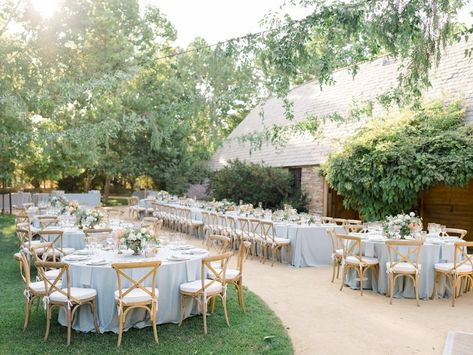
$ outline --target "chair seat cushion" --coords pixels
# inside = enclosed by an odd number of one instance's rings
[[[387,262],[386,265],[387,270],[392,269],[392,271],[396,273],[415,274],[416,270],[415,266],[409,263],[405,262],[403,262],[396,264],[392,267],[390,262]],[[420,271],[421,265],[419,263],[418,267]]]
[[[361,263],[365,265],[374,265],[378,264],[378,259],[376,258],[362,256],[362,261]],[[357,257],[353,256],[348,256],[346,259],[346,263],[351,264],[356,264],[356,265],[360,264],[360,260]]]
[[[96,290],[91,288],[82,288],[72,287],[70,288],[71,294],[72,296],[79,300],[85,300],[93,298],[96,296]],[[50,301],[55,302],[66,302],[67,300],[67,296],[57,291],[55,291],[49,297]],[[63,291],[67,293],[67,289],[63,289]]]
[[[275,243],[281,245],[289,245],[291,243],[290,239],[275,237],[277,238],[274,238]]]
[[[435,269],[436,270],[444,272],[449,272],[454,268],[454,264],[452,263],[436,263],[434,267]],[[471,265],[468,263],[457,267],[456,271],[461,273],[465,272],[465,273],[473,271]]]
[[[335,252],[335,254],[339,256],[343,256],[343,249],[336,249]]]
[[[196,280],[191,282],[181,284],[180,286],[180,290],[184,292],[190,293],[194,293],[202,289],[202,280]],[[217,293],[222,291],[222,285],[220,282],[211,280],[209,279],[204,280],[206,286],[213,282],[210,286],[206,288],[207,293]]]
[[[40,281],[36,282],[32,282],[29,284],[29,288],[34,292],[39,293],[44,293],[45,291],[45,285],[43,281]]]
[[[45,272],[45,277],[46,275],[47,279],[52,280],[57,279],[55,278],[59,275],[60,269],[53,269]]]
[[[122,300],[123,302],[127,304],[136,303],[147,302],[151,302],[152,298],[150,294],[147,293],[141,289],[137,288],[134,288],[130,293],[126,294]],[[114,294],[116,301],[119,297],[119,290],[116,290]],[[159,292],[157,288],[155,288],[155,297],[158,298],[159,296]],[[144,287],[151,292],[153,288],[149,287]],[[122,289],[123,293],[127,291],[129,289]]]
[[[228,280],[233,280],[238,277],[240,273],[239,270],[226,268],[225,279]],[[209,276],[211,279],[215,279],[215,275],[212,273],[211,272]],[[221,272],[221,269],[217,268],[215,268],[215,271],[219,273]]]

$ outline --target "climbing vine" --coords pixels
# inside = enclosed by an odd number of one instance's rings
[[[451,186],[465,186],[473,176],[473,126],[463,123],[464,107],[460,101],[447,104],[440,101],[422,104],[416,111],[405,110],[387,117],[381,117],[372,120],[345,144],[342,150],[332,155],[322,169],[330,186],[343,196],[345,208],[355,208],[366,220],[378,220],[390,214],[396,214],[402,211],[407,211],[416,205],[417,199],[421,193],[438,184],[445,184]]]

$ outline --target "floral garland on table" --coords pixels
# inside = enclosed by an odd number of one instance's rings
[[[83,228],[93,228],[97,225],[101,223],[101,222],[104,218],[104,216],[101,211],[96,210],[92,210],[78,209],[75,213],[79,226]]]
[[[161,190],[156,194],[156,198],[161,201],[165,201],[170,199],[171,197],[171,196],[167,191]]]
[[[417,233],[421,231],[422,227],[422,219],[416,216],[414,212],[410,212],[409,214],[399,214],[395,216],[387,216],[383,224],[385,233],[389,239],[415,239]]]
[[[153,237],[150,232],[147,228],[141,228],[139,229],[128,229],[123,232],[120,237],[120,243],[130,249],[134,251],[134,255],[138,255],[143,251],[144,247],[144,242],[152,240],[159,244],[159,240],[155,236]]]

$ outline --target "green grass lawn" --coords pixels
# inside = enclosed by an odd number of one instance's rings
[[[102,201],[103,206],[109,207],[124,206],[128,205],[128,197],[124,196],[110,196],[107,202]]]
[[[23,333],[24,309],[23,285],[13,255],[17,250],[14,232],[14,219],[10,217],[0,217],[0,282],[2,289],[0,296],[0,354],[60,354],[64,353],[85,354],[125,353],[146,354],[156,353],[167,354],[293,354],[293,348],[287,333],[280,321],[260,298],[248,291],[244,294],[247,307],[246,315],[241,312],[236,299],[236,293],[230,287],[228,302],[231,327],[226,326],[221,308],[217,306],[217,312],[208,318],[209,334],[204,336],[201,316],[186,319],[182,327],[172,324],[158,326],[160,344],[154,343],[151,327],[143,329],[132,329],[125,333],[121,348],[117,351],[116,346],[117,335],[110,333],[101,334],[73,332],[71,347],[66,347],[66,329],[57,323],[57,313],[53,318],[49,340],[44,342],[45,318],[42,307],[37,311],[33,308],[31,320],[28,329]]]

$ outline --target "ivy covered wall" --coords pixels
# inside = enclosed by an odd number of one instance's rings
[[[323,167],[323,173],[326,177],[328,184],[344,197],[344,207],[356,209],[365,220],[375,220],[383,218],[387,215],[409,210],[415,205],[421,193],[436,185],[443,184],[450,186],[465,186],[473,177],[473,126],[464,123],[464,107],[461,101],[446,104],[442,100],[423,104],[418,110],[404,110],[386,117],[380,117],[372,120],[346,143],[342,150],[332,155]]]

